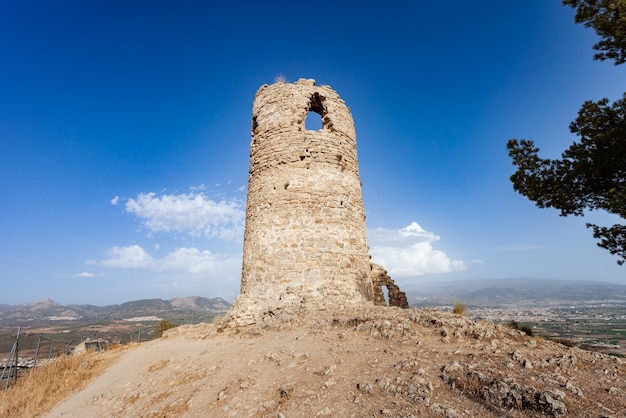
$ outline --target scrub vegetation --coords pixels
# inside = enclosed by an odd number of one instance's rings
[[[136,343],[123,346],[118,346],[102,352],[88,351],[78,354],[61,356],[54,359],[47,364],[36,367],[27,374],[19,378],[16,383],[0,391],[0,417],[40,417],[60,401],[83,388],[94,378],[104,372],[119,356],[122,352],[138,345]]]

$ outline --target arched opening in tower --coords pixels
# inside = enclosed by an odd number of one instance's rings
[[[320,93],[314,93],[311,97],[309,102],[308,111],[305,121],[305,130],[319,130],[324,128],[324,118],[326,111],[323,104],[325,97],[318,94]]]

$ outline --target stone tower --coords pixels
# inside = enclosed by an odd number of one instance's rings
[[[301,79],[292,84],[280,82],[272,85],[263,85],[255,95],[252,113],[252,134],[241,287],[241,293],[233,305],[230,316],[248,316],[285,307],[316,307],[373,303],[374,295],[357,158],[355,128],[350,110],[330,86],[316,86],[314,80]],[[307,117],[321,117],[321,130],[307,130],[304,125]]]

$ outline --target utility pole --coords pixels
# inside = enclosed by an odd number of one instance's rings
[[[54,343],[54,340],[51,340],[51,346],[49,352],[48,360],[50,360],[52,355]]]
[[[42,334],[39,334],[39,338],[38,339],[34,356],[34,366],[35,368],[37,364],[37,360],[38,352],[40,347],[40,343],[42,338]]]
[[[18,327],[18,330],[15,343],[15,352],[14,365],[15,369],[14,382],[15,384],[17,382],[18,366],[19,339],[19,335],[22,327]]]

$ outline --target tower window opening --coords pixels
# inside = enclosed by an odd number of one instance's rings
[[[387,286],[383,284],[382,289],[384,298],[386,306],[390,306],[389,297],[389,291]]]
[[[305,124],[305,129],[308,130],[319,130],[323,128],[322,119],[322,115],[314,111],[310,110],[307,115],[306,117]]]
[[[326,110],[323,103],[325,101],[325,97],[320,95],[319,93],[314,93],[311,97],[309,103],[308,111],[305,122],[305,130],[319,130],[325,128],[325,122],[324,117],[328,122],[328,118],[326,114]]]

